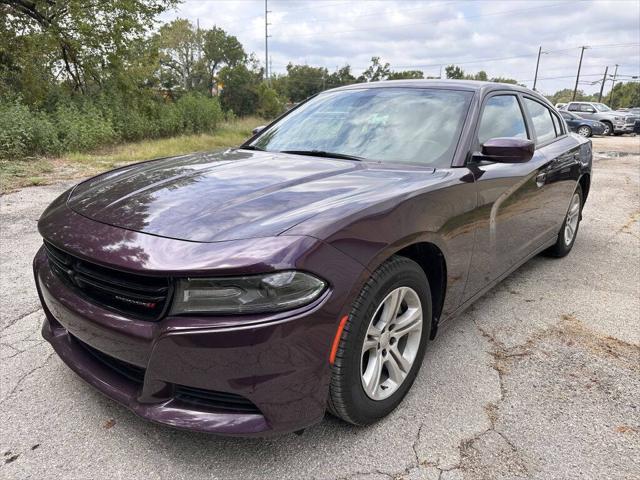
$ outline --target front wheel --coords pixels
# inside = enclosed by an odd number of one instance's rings
[[[577,133],[582,136],[588,138],[592,136],[592,131],[590,127],[585,125],[579,127]]]
[[[404,257],[393,256],[374,272],[363,288],[355,302],[342,333],[332,369],[328,407],[330,412],[348,422],[357,425],[368,425],[387,415],[397,407],[412,385],[422,363],[431,327],[431,298],[427,276],[418,264]]]
[[[571,199],[568,211],[557,239],[556,243],[545,252],[550,256],[557,257],[564,257],[570,252],[575,242],[581,218],[581,213],[583,202],[582,186],[578,185]]]
[[[604,130],[602,134],[603,136],[607,136],[612,135],[613,131],[613,125],[609,122],[608,122],[604,121],[606,122],[601,122],[604,126]]]

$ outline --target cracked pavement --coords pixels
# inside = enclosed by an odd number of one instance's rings
[[[91,389],[63,364],[40,337],[41,314],[31,274],[31,259],[41,242],[35,226],[42,209],[70,184],[33,187],[0,197],[0,478],[236,479],[276,478],[281,479],[417,480],[502,479],[638,479],[640,460],[640,137],[595,138],[596,157],[593,184],[573,253],[563,260],[535,257],[443,329],[429,347],[420,375],[403,403],[393,414],[370,428],[351,427],[327,415],[324,421],[299,436],[293,434],[269,439],[229,439],[180,431],[148,423]]]

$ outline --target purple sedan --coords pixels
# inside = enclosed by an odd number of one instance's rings
[[[257,436],[296,431],[320,421],[327,411],[357,426],[375,422],[397,407],[413,383],[430,342],[444,322],[458,314],[523,263],[540,252],[561,258],[572,249],[591,182],[591,141],[570,133],[553,106],[535,92],[508,84],[456,81],[394,81],[349,86],[318,94],[259,131],[238,149],[153,160],[104,173],[65,192],[48,207],[37,224],[45,242],[33,261],[36,284],[46,316],[42,333],[65,363],[91,385],[144,418],[175,427],[228,435]]]

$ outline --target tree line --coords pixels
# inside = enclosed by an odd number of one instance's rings
[[[221,122],[238,116],[255,115],[270,119],[281,113],[288,104],[299,102],[323,90],[353,83],[385,80],[426,78],[421,70],[393,70],[390,64],[375,56],[368,67],[357,77],[348,64],[331,71],[323,67],[289,64],[285,72],[265,80],[263,68],[253,53],[247,52],[237,37],[218,27],[201,29],[185,18],[158,26],[159,15],[175,6],[178,0],[102,0],[98,2],[79,0],[0,0],[0,158],[13,158],[87,150],[118,142],[190,133],[211,132]],[[445,77],[517,83],[514,79],[491,77],[484,71],[466,73],[458,66],[450,65],[445,68]],[[616,97],[627,102],[627,94]],[[618,83],[617,89],[627,88]]]

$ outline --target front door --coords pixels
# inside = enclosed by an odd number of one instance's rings
[[[547,179],[554,160],[546,155],[543,148],[537,148],[530,162],[515,164],[481,162],[469,166],[475,177],[478,195],[478,224],[473,255],[464,296],[465,300],[472,297],[487,284],[496,279],[522,261],[554,235],[555,224],[551,214],[544,210],[549,207],[550,191]],[[489,139],[499,137],[513,137],[537,139],[532,125],[528,126],[525,120],[524,99],[516,93],[497,93],[485,99],[477,131],[477,141],[474,151],[480,151],[482,144]],[[550,132],[545,132],[536,143],[543,147]],[[548,121],[554,140],[557,133],[553,121],[549,116]]]

